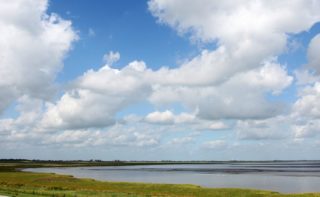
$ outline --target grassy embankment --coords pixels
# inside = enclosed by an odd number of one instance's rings
[[[291,197],[298,196],[296,197],[316,196],[320,197],[320,194],[293,194],[287,195],[274,192],[253,190],[237,189],[223,189],[203,188],[199,186],[191,185],[158,184],[136,183],[130,183],[108,182],[96,181],[92,179],[79,179],[71,176],[46,173],[37,173],[21,172],[17,169],[21,168],[40,167],[51,167],[64,166],[68,167],[75,166],[90,166],[121,165],[132,165],[143,164],[141,163],[124,163],[102,162],[40,162],[20,161],[15,163],[9,162],[0,163],[0,195],[17,196],[21,197],[42,196],[75,196],[79,197],[84,196],[131,196],[129,197],[138,196],[197,196],[201,197],[210,196],[242,196],[254,196]]]

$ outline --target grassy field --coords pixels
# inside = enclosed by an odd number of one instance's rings
[[[88,166],[89,164],[84,162],[77,163],[55,162],[30,162],[24,162],[12,163],[8,162],[0,163],[0,195],[17,196],[21,197],[40,196],[75,196],[79,197],[86,196],[106,196],[111,197],[120,196],[118,197],[127,196],[133,197],[148,196],[197,196],[201,197],[210,196],[219,196],[223,197],[228,196],[249,196],[256,197],[271,196],[292,197],[297,196],[301,197],[308,196],[320,196],[320,194],[293,194],[287,195],[274,192],[253,190],[237,189],[223,189],[203,188],[199,186],[191,185],[159,184],[130,183],[110,182],[97,181],[92,179],[79,179],[71,176],[46,173],[39,173],[21,172],[16,170],[17,168],[32,167],[68,166]],[[105,165],[112,165],[110,162]],[[92,161],[90,165],[95,165]]]

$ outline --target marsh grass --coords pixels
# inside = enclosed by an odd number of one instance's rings
[[[295,194],[287,195],[274,192],[254,190],[236,189],[223,189],[203,188],[199,186],[191,185],[159,184],[130,183],[116,182],[107,182],[97,181],[90,179],[78,179],[71,176],[53,174],[21,172],[0,172],[0,194],[4,194],[12,196],[80,196],[130,196],[134,197],[147,196],[197,196],[201,197],[206,196],[222,196],[220,197],[229,196],[250,196],[254,197],[265,196],[301,196],[299,197],[308,196],[320,196],[320,194]]]

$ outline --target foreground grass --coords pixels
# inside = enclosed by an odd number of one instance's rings
[[[236,189],[223,189],[203,188],[198,186],[190,185],[158,184],[130,183],[107,182],[97,181],[90,179],[78,179],[71,176],[53,174],[41,173],[17,172],[0,172],[0,194],[12,196],[79,196],[77,197],[86,196],[134,196],[138,197],[143,196],[204,196],[260,196],[292,196],[290,197],[297,196],[301,197],[308,196],[320,196],[320,194],[296,194],[286,195],[273,192],[252,190]]]
[[[21,164],[17,165],[7,164],[0,164],[0,191],[0,195],[17,196],[21,197],[44,196],[75,196],[80,197],[84,196],[119,197],[162,196],[197,196],[201,197],[212,196],[224,197],[228,196],[243,197],[247,196],[252,197],[262,197],[266,196],[277,197],[300,197],[315,196],[320,197],[320,194],[293,194],[287,195],[274,192],[254,190],[238,189],[225,189],[203,188],[199,186],[191,185],[163,184],[132,183],[116,182],[108,182],[98,181],[91,179],[80,179],[65,175],[60,175],[49,173],[40,173],[22,172],[14,170],[17,167],[22,167]]]

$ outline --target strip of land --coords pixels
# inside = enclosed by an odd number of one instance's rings
[[[2,160],[0,163],[0,195],[11,196],[29,197],[36,196],[76,196],[80,197],[85,196],[128,196],[132,197],[149,196],[197,196],[201,197],[210,196],[219,196],[223,197],[228,196],[252,196],[293,197],[320,196],[320,193],[298,194],[281,194],[277,192],[240,189],[227,189],[205,188],[196,185],[176,184],[160,184],[109,182],[98,181],[91,179],[80,179],[66,175],[60,175],[49,173],[38,173],[22,172],[18,169],[38,167],[65,167],[88,166],[106,166],[123,165],[164,164],[173,163],[171,162],[126,162],[114,161],[110,162],[94,161],[70,161],[66,162],[62,161],[40,161],[18,160]]]

